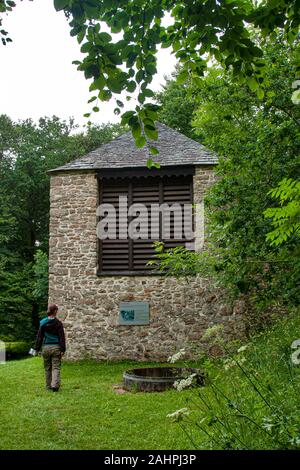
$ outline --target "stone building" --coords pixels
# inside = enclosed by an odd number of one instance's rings
[[[203,198],[207,189],[215,180],[214,169],[217,163],[217,157],[203,146],[162,124],[158,123],[159,138],[155,145],[160,153],[152,158],[160,164],[160,168],[148,169],[147,164],[149,153],[147,148],[137,149],[129,132],[102,146],[84,157],[49,172],[51,179],[50,200],[49,301],[59,304],[63,315],[67,338],[69,360],[89,357],[99,359],[113,359],[164,360],[180,348],[185,348],[192,357],[199,344],[203,332],[209,327],[217,323],[223,323],[225,332],[231,336],[237,327],[236,315],[224,301],[220,293],[213,290],[208,279],[194,277],[187,280],[160,275],[148,263],[154,256],[153,240],[164,240],[166,248],[182,245],[192,249],[200,250],[204,237]],[[175,210],[169,212],[170,232],[166,239],[164,229],[164,214],[152,220],[150,208],[163,204],[174,205],[178,208],[193,203],[193,218],[192,223],[196,236],[174,233],[178,214]],[[116,216],[111,225],[114,237],[106,238],[97,231],[109,213],[111,206],[115,211]],[[127,236],[127,224],[140,218],[140,225],[135,224],[135,239]],[[136,235],[143,222],[147,234],[140,238]],[[127,201],[128,212],[121,211],[120,200]],[[130,212],[133,203],[135,209]],[[143,212],[143,207],[150,211]]]

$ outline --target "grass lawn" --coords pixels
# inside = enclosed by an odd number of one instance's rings
[[[205,387],[179,392],[174,389],[161,393],[129,393],[118,395],[111,385],[121,382],[123,370],[137,365],[133,362],[107,363],[88,362],[64,363],[62,372],[63,386],[58,394],[44,390],[44,378],[41,358],[33,358],[9,362],[0,366],[0,449],[86,449],[123,450],[145,449],[152,450],[201,449],[300,449],[300,364],[291,360],[292,352],[300,361],[300,347],[297,351],[290,346],[300,337],[300,315],[297,313],[284,318],[252,339],[246,346],[232,345],[236,353],[228,358],[205,362],[205,369],[209,376]],[[190,414],[180,422],[195,442],[195,448],[178,423],[172,423],[166,415],[186,406]]]
[[[122,381],[122,374],[124,370],[135,365],[134,363],[100,363],[94,362],[64,363],[62,370],[62,388],[58,394],[44,390],[44,378],[41,358],[30,358],[25,360],[12,361],[0,366],[0,449],[114,449],[193,449],[192,444],[177,424],[172,424],[165,415],[185,406],[188,391],[179,393],[175,390],[159,393],[128,393],[118,396],[111,386]]]

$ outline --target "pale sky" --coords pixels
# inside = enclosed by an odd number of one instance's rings
[[[6,46],[0,45],[0,114],[6,114],[14,120],[30,118],[36,120],[42,116],[50,116],[54,115],[66,119],[73,116],[77,124],[84,125],[88,121],[82,115],[91,110],[92,105],[86,103],[91,95],[88,90],[89,83],[84,77],[83,73],[78,71],[71,61],[80,59],[80,48],[76,38],[70,36],[68,23],[63,13],[54,11],[53,0],[36,0],[32,2],[25,0],[21,2],[19,0],[16,7],[5,17],[3,26],[8,32],[13,41]],[[169,49],[163,49],[159,52],[158,61],[158,75],[154,80],[151,87],[155,91],[159,90],[164,82],[164,76],[171,74],[176,62]],[[115,103],[113,99],[110,103],[99,103],[100,112],[92,115],[90,119],[94,123],[117,122],[121,119],[113,113]]]

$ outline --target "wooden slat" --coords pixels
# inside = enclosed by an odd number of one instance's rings
[[[151,178],[151,181],[146,179],[114,180],[102,180],[101,197],[101,203],[111,203],[116,209],[117,235],[118,237],[121,228],[125,228],[132,218],[119,218],[119,196],[128,196],[128,205],[135,203],[140,203],[144,204],[148,211],[148,216],[140,215],[139,212],[133,218],[138,217],[141,224],[148,223],[148,234],[150,237],[151,231],[151,205],[165,202],[169,204],[179,203],[182,207],[184,203],[192,202],[191,186],[191,177],[178,177],[170,179],[167,177],[162,178]],[[148,261],[155,258],[155,250],[153,246],[155,240],[149,239],[146,240],[142,239],[132,240],[114,239],[108,239],[100,241],[101,247],[102,259],[100,264],[102,271],[129,271],[132,269],[139,271],[150,271],[152,266],[147,266]],[[174,235],[174,224],[182,221],[183,212],[177,216],[176,211],[170,211],[170,240],[165,240],[165,245],[166,249],[186,244],[186,239],[177,240],[171,239]],[[157,220],[152,225],[152,231],[158,229],[160,224]]]

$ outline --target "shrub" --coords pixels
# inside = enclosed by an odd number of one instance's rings
[[[31,346],[31,344],[27,342],[23,341],[19,341],[17,342],[7,342],[5,343],[6,351],[6,359],[10,360],[11,359],[16,359],[24,357],[28,355],[28,352]]]
[[[299,427],[300,391],[299,385],[300,373],[300,365],[292,361],[293,345],[299,337],[300,319],[297,313],[280,321],[271,328],[252,339],[248,344],[238,348],[236,344],[222,344],[226,356],[217,360],[206,360],[203,365],[208,377],[206,385],[193,391],[187,402],[186,415],[178,416],[177,420],[188,435],[196,448],[205,449],[263,450],[270,449],[300,449]],[[236,349],[234,354],[232,348]]]

